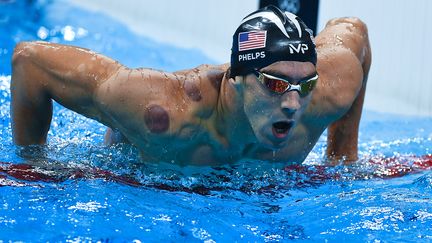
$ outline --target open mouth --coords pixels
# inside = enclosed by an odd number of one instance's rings
[[[279,122],[273,123],[272,128],[273,133],[275,137],[280,138],[285,138],[287,135],[290,129],[293,125],[293,122],[283,121]]]

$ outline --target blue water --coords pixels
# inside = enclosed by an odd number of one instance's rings
[[[361,122],[359,143],[360,159],[353,167],[322,167],[326,136],[322,136],[303,167],[285,169],[280,165],[273,165],[264,161],[247,161],[237,165],[220,167],[178,168],[170,164],[157,165],[140,162],[133,147],[121,145],[108,148],[102,145],[104,129],[102,125],[55,105],[55,115],[49,135],[49,146],[21,148],[12,145],[9,107],[10,103],[10,58],[15,43],[27,40],[43,40],[86,47],[114,58],[131,67],[151,67],[170,71],[214,62],[196,50],[186,50],[152,41],[150,37],[141,37],[131,32],[123,25],[104,15],[77,8],[64,1],[0,1],[0,225],[0,240],[33,242],[50,241],[126,241],[156,242],[160,241],[221,242],[241,241],[250,242],[297,241],[338,242],[407,242],[432,241],[432,173],[427,170],[405,173],[401,168],[413,169],[414,157],[432,153],[432,118],[397,116],[365,111]],[[388,165],[377,164],[378,158],[397,158]]]

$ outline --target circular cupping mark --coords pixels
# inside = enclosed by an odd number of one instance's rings
[[[152,105],[146,109],[144,116],[145,123],[149,130],[153,133],[162,133],[167,131],[169,127],[169,115],[167,111],[162,107],[158,105]]]
[[[197,102],[201,100],[202,98],[201,93],[199,89],[195,84],[190,81],[186,81],[184,85],[184,88],[187,95],[190,99]]]

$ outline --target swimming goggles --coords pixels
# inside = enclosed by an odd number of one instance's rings
[[[287,80],[277,77],[264,73],[255,70],[255,74],[260,82],[268,89],[273,92],[278,94],[282,94],[293,90],[298,91],[301,96],[306,96],[312,91],[316,84],[318,79],[318,75],[308,79],[300,81],[299,84],[292,84]]]

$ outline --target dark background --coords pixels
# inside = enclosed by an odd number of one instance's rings
[[[309,28],[313,30],[316,35],[317,31],[317,21],[319,4],[319,0],[261,0],[259,5],[259,9],[268,5],[274,5],[278,7],[284,11],[288,11],[295,14],[301,18],[306,24]]]

